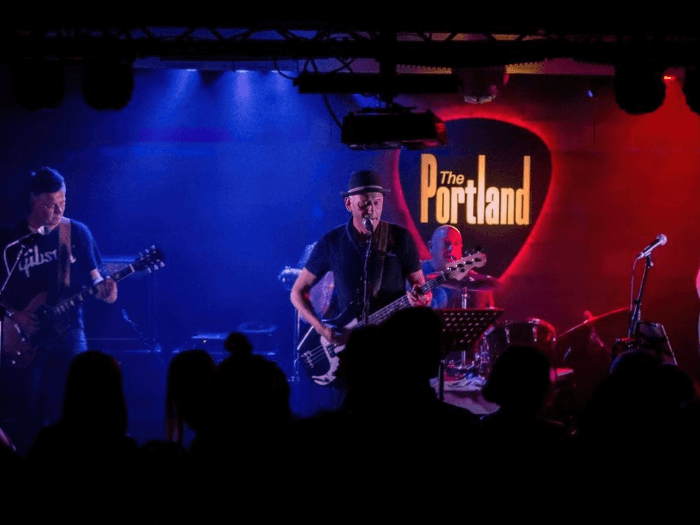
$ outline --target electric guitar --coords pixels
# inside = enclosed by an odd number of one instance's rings
[[[314,382],[320,385],[330,385],[336,378],[335,374],[339,364],[339,359],[337,354],[344,350],[345,345],[336,345],[331,343],[311,327],[298,346],[299,359],[303,366]],[[484,266],[486,262],[486,255],[480,252],[466,257],[452,263],[446,270],[420,287],[419,291],[421,295],[431,291],[449,280],[461,280],[466,277],[471,269]],[[394,313],[398,311],[411,306],[408,296],[404,295],[398,299],[370,315],[366,324],[374,325],[382,323]],[[363,325],[359,318],[352,319],[348,324],[341,321],[346,316],[342,315],[328,324],[335,326],[342,326],[346,329],[351,329]],[[349,308],[345,311],[357,311],[353,308]]]
[[[39,320],[39,327],[31,331],[25,330],[10,317],[6,317],[3,328],[2,365],[17,368],[23,368],[31,364],[41,349],[60,339],[72,325],[79,305],[91,296],[95,296],[97,292],[97,284],[90,287],[86,287],[76,294],[62,300],[53,306],[47,304],[48,292],[42,292],[33,298],[23,312],[35,315]],[[153,246],[142,255],[131,263],[110,276],[114,281],[118,281],[137,272],[144,271],[152,272],[164,267],[163,254],[161,250]]]

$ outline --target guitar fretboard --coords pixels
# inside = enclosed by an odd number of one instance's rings
[[[54,313],[58,315],[63,314],[85,301],[88,297],[93,296],[97,293],[97,284],[96,284],[88,288],[83,289],[78,293],[62,301],[53,307]],[[136,271],[131,264],[121,269],[110,276],[114,281],[118,281],[130,275]]]
[[[475,255],[470,262],[459,265],[457,268],[446,271],[422,285],[419,289],[421,296],[431,291],[435,288],[442,285],[449,279],[458,274],[463,273],[465,274],[481,260]],[[407,308],[411,306],[408,296],[404,295],[403,296],[369,316],[368,320],[368,324],[380,324],[389,318],[393,314],[398,311]]]

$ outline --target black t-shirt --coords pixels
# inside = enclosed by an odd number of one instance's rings
[[[366,246],[362,244],[360,235],[350,221],[345,225],[339,226],[329,232],[317,243],[306,264],[305,268],[320,279],[330,270],[334,275],[334,297],[332,311],[337,314],[343,313],[352,303],[351,314],[360,315],[363,293],[362,279]],[[393,224],[382,222],[380,228],[389,228],[388,242],[384,259],[381,284],[377,297],[371,301],[370,311],[375,311],[406,293],[406,276],[421,269],[418,254],[414,240],[406,229]],[[369,273],[370,283],[374,281],[379,272],[378,257],[376,245],[380,236],[378,231],[374,233],[369,265]]]
[[[61,295],[66,293],[58,282],[59,270],[59,229],[57,226],[47,235],[37,237],[29,245],[20,259],[3,295],[2,303],[14,309],[23,310],[35,296],[48,291],[48,303],[53,305]],[[71,253],[70,278],[71,290],[78,290],[82,287],[92,285],[91,271],[97,268],[101,261],[99,253],[89,229],[82,223],[71,220]],[[1,239],[2,249],[9,243],[31,233],[26,221],[22,221],[14,230],[4,232]],[[7,274],[7,267],[11,268],[20,249],[18,244],[5,251],[5,260],[0,267],[0,275],[3,283]]]

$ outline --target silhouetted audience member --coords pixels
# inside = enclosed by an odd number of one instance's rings
[[[127,425],[127,413],[123,390],[121,369],[113,357],[98,351],[92,350],[77,355],[72,361],[68,375],[64,400],[61,423],[47,427],[41,431],[29,453],[33,458],[44,457],[51,460],[64,460],[53,455],[59,451],[62,457],[68,452],[81,456],[87,454],[98,454],[104,451],[115,452],[112,447],[125,450],[132,450],[134,441],[126,435]]]
[[[129,516],[132,493],[126,480],[132,475],[137,447],[134,440],[127,436],[127,415],[120,367],[114,358],[99,351],[91,350],[79,354],[72,360],[67,379],[61,422],[41,430],[29,452],[27,460],[37,499],[43,504],[34,508],[37,518],[51,518],[70,517],[73,522],[117,522]]]
[[[552,511],[560,498],[565,494],[563,485],[557,482],[556,476],[560,469],[565,472],[569,464],[571,437],[563,424],[548,419],[542,415],[551,398],[554,373],[548,355],[537,347],[524,345],[512,345],[505,349],[496,360],[482,392],[485,399],[500,406],[497,411],[482,417],[485,445],[480,452],[488,459],[484,462],[482,481],[486,486],[500,487],[499,501],[495,501],[494,509],[501,511],[518,501],[536,502],[546,493]],[[485,495],[493,497],[493,493]]]
[[[669,415],[665,400],[667,393],[661,391],[662,379],[662,363],[653,352],[642,350],[627,350],[618,356],[611,366],[609,377],[602,383],[593,396],[580,426],[580,434],[593,445],[605,445],[612,439],[632,444],[636,442],[645,441],[652,437],[659,437],[659,431],[658,424]]]
[[[502,440],[506,440],[515,448],[538,446],[550,446],[568,438],[568,432],[561,423],[549,420],[542,416],[542,412],[551,398],[554,373],[548,355],[537,347],[524,345],[511,345],[496,360],[482,392],[485,399],[500,406],[497,411],[482,417],[482,423],[488,438],[497,444]]]
[[[463,417],[469,420],[471,413],[438,400],[436,393],[430,385],[430,379],[437,375],[442,354],[442,327],[440,318],[435,311],[427,307],[415,307],[398,311],[378,327],[363,327],[352,332],[345,351],[341,354],[341,370],[347,382],[348,391],[341,410],[349,415],[376,416],[385,421],[395,420],[404,425],[415,425],[417,430],[424,429],[427,417],[434,423],[436,418]]]
[[[213,386],[214,427],[228,436],[227,441],[231,436],[246,440],[245,432],[241,432],[242,427],[251,426],[248,430],[256,430],[272,429],[287,425],[291,421],[290,398],[290,388],[285,374],[275,363],[259,355],[243,356],[233,355],[221,362],[215,372]]]
[[[203,468],[202,483],[213,503],[208,513],[226,509],[233,497],[239,507],[255,507],[262,513],[257,516],[262,517],[282,508],[275,506],[288,488],[290,472],[285,462],[290,456],[289,427],[292,420],[290,405],[290,387],[285,374],[274,362],[248,351],[252,347],[243,334],[231,334],[226,341],[227,348],[232,341],[236,341],[236,348],[216,369],[212,384],[211,410],[196,435],[191,450]]]
[[[144,444],[139,451],[139,472],[134,481],[138,488],[136,499],[142,521],[150,523],[189,523],[199,518],[200,503],[207,500],[207,494],[199,489],[197,480],[204,474],[188,451],[192,439],[205,423],[211,409],[211,387],[216,365],[209,353],[201,349],[192,349],[179,352],[173,356],[168,366],[165,408],[165,440],[154,439]]]
[[[231,332],[224,341],[224,347],[226,351],[230,353],[232,358],[250,358],[253,354],[253,345],[244,333],[238,332]]]
[[[214,360],[205,350],[195,349],[182,351],[172,358],[168,369],[166,403],[166,439],[173,442],[183,445],[183,434],[188,429],[196,433],[201,427],[206,416],[206,411],[209,410],[212,381],[216,367]]]
[[[426,307],[416,307],[398,311],[380,326],[362,326],[351,331],[345,350],[339,353],[340,363],[338,373],[347,383],[347,393],[339,411],[301,422],[299,455],[303,476],[302,491],[312,493],[323,510],[333,513],[333,505],[352,508],[355,502],[376,510],[429,508],[444,498],[444,487],[458,478],[460,487],[466,481],[469,488],[473,488],[473,479],[462,477],[463,471],[444,460],[452,449],[479,449],[476,419],[469,411],[441,402],[430,385],[430,378],[436,376],[441,356],[441,321],[436,312]]]
[[[609,376],[595,392],[579,426],[579,473],[581,479],[595,477],[605,480],[608,487],[616,487],[616,501],[623,502],[625,512],[634,504],[679,502],[683,500],[682,492],[691,489],[695,492],[693,477],[698,465],[697,442],[699,437],[695,390],[692,380],[674,365],[664,363],[658,354],[652,351],[632,348],[620,354],[612,364]],[[585,494],[595,492],[590,486],[584,485],[581,492]]]
[[[613,362],[609,376],[596,391],[581,423],[580,433],[587,447],[596,452],[610,450],[610,443],[624,443],[624,447],[616,447],[618,458],[627,453],[634,455],[643,450],[657,449],[676,450],[684,440],[684,434],[692,411],[687,409],[694,403],[695,391],[692,380],[673,365],[666,364],[652,351],[632,349],[624,352]]]

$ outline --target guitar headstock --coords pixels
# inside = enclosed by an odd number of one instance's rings
[[[461,280],[467,275],[472,268],[476,268],[483,267],[487,261],[486,255],[482,252],[477,252],[450,263],[445,273],[449,274],[450,279]]]
[[[133,262],[132,265],[135,271],[147,271],[150,273],[164,267],[164,255],[162,251],[154,246],[145,250],[144,254],[140,254],[140,257]]]

